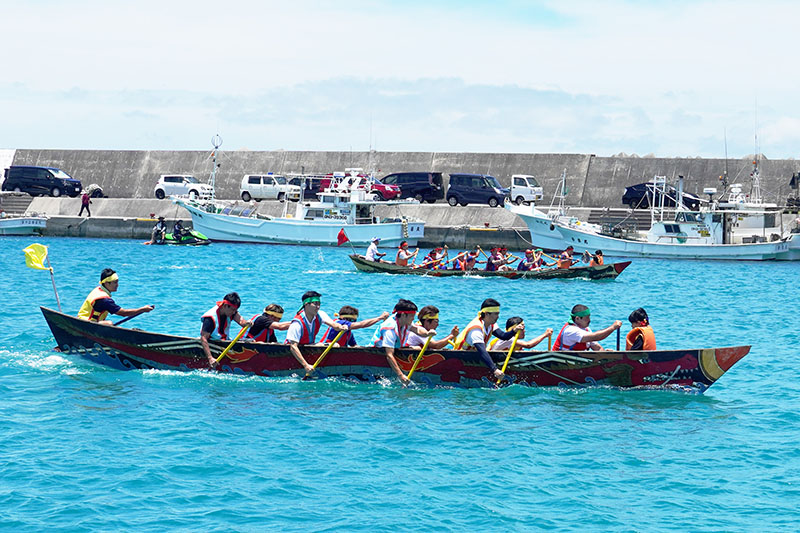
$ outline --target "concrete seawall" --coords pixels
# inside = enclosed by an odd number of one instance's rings
[[[220,153],[216,185],[218,198],[237,199],[243,174],[272,172],[281,173],[325,173],[350,167],[376,168],[378,177],[397,171],[420,171],[488,173],[498,178],[503,185],[509,186],[511,174],[522,173],[537,175],[547,198],[551,197],[565,168],[569,190],[568,204],[581,207],[622,207],[621,197],[626,186],[650,180],[655,175],[666,175],[669,181],[676,181],[678,175],[684,175],[687,192],[700,193],[704,187],[719,187],[719,178],[725,167],[724,159],[611,157],[599,157],[589,154],[520,154],[412,152],[233,151]],[[161,173],[191,173],[205,182],[213,169],[208,151],[119,151],[18,149],[14,154],[12,163],[52,166],[65,170],[85,184],[98,183],[109,196],[116,198],[152,198],[154,187]],[[792,174],[800,170],[800,160],[764,160],[760,163],[763,193],[767,200],[783,204],[789,192],[788,184]],[[748,185],[753,162],[749,159],[728,159],[730,180]]]

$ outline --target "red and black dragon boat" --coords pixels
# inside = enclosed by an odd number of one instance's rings
[[[721,348],[647,351],[557,352],[520,351],[513,354],[506,372],[509,382],[525,386],[562,386],[665,387],[672,386],[704,391],[750,351],[750,346]],[[182,337],[90,322],[43,307],[42,312],[62,352],[78,355],[91,361],[121,370],[154,369],[183,371],[210,370],[198,337]],[[437,350],[424,354],[412,378],[421,385],[468,388],[496,386],[488,369],[474,350]],[[217,372],[274,377],[303,376],[304,372],[286,345],[282,344],[238,341],[213,371]],[[338,377],[369,381],[393,376],[383,350],[371,347],[334,348],[318,367],[318,377]],[[408,373],[419,351],[411,349],[396,350],[397,362]],[[312,365],[323,351],[323,345],[303,347],[305,357]],[[228,342],[211,340],[209,344],[213,355],[221,354]],[[494,352],[498,361],[505,358],[505,352]]]

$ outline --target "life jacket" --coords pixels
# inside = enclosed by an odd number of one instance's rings
[[[626,350],[631,350],[632,347],[638,336],[642,336],[644,342],[641,350],[645,350],[649,351],[656,350],[656,342],[654,333],[652,327],[648,325],[649,326],[637,327],[633,328],[626,336]]]
[[[98,286],[90,292],[80,309],[77,316],[85,320],[97,322],[104,320],[108,314],[107,310],[102,312],[95,311],[94,306],[97,301],[102,299],[111,298],[110,293],[101,286]]]
[[[214,329],[212,330],[210,338],[218,340],[229,340],[229,329],[231,320],[230,318],[219,314],[219,305],[216,305],[202,315],[201,320],[204,318],[210,318],[214,324]]]
[[[462,270],[469,270],[475,267],[476,262],[477,260],[477,256],[472,256],[468,254],[463,258],[463,263]]]
[[[480,329],[483,333],[485,343],[490,339],[493,328],[487,333],[482,320],[479,316],[472,320],[458,336],[455,342],[454,350],[456,350],[472,348],[472,345],[467,341],[467,337],[472,330]],[[464,348],[465,343],[467,347]]]
[[[252,339],[257,342],[269,342],[274,343],[278,342],[274,330],[270,327],[274,320],[269,322],[265,328],[255,336],[251,335],[251,331],[250,330],[246,333],[246,337]],[[262,315],[259,314],[252,317],[249,321],[253,322]]]
[[[457,258],[453,263],[453,269],[456,270],[465,270],[465,268],[466,262],[461,259],[463,258]]]
[[[495,262],[495,257],[496,256],[492,255],[487,259],[485,270],[488,271],[496,271],[497,269],[497,265]],[[500,262],[499,258],[497,261]]]
[[[589,266],[601,266],[604,264],[604,260],[603,256],[592,256],[592,258],[590,261]]]
[[[311,323],[311,331],[309,331],[304,314],[301,310],[292,320],[293,323],[296,322],[300,324],[302,328],[302,333],[298,344],[302,345],[309,344],[314,344],[316,341],[316,336],[321,326],[321,320],[318,314],[315,316]],[[289,343],[288,338],[285,344]]]
[[[521,271],[529,271],[533,269],[534,260],[529,261],[526,259],[524,259],[520,261],[520,262],[517,269]]]
[[[401,253],[406,253],[401,249],[399,249],[396,256],[395,262],[397,265],[404,266],[408,266],[408,257],[405,257],[401,258]]]
[[[397,323],[395,314],[386,319],[375,331],[371,340],[373,346],[380,347],[387,331],[394,330],[396,334],[395,348],[401,348],[407,345],[408,328],[400,328]]]
[[[572,259],[566,253],[562,253],[557,260],[557,264],[558,268],[567,269],[572,266]]]
[[[553,346],[553,351],[567,351],[571,350],[578,351],[588,350],[588,343],[583,342],[579,342],[572,345],[568,346],[562,344],[562,336],[565,328],[570,325],[574,325],[575,324],[566,323],[562,328],[555,340]]]
[[[350,339],[354,336],[351,330],[346,330],[342,335],[337,342],[340,346],[348,346]],[[331,341],[335,338],[338,333],[338,330],[335,330],[330,326],[325,333],[322,338],[325,342]],[[335,323],[346,325],[352,324],[353,323],[347,320],[337,319]]]

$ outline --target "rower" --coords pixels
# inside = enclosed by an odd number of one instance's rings
[[[212,339],[226,341],[230,338],[229,328],[232,321],[237,323],[243,327],[249,327],[253,325],[253,322],[244,320],[238,312],[241,302],[239,295],[235,292],[226,294],[222,301],[219,301],[201,317],[202,323],[200,339],[203,350],[208,360],[209,364],[213,369],[217,364],[216,359],[212,356],[209,345],[208,340]]]
[[[422,308],[417,315],[420,320],[416,323],[427,330],[436,330],[439,325],[439,309],[431,304]],[[429,349],[441,349],[446,347],[454,339],[458,336],[459,330],[458,326],[453,326],[449,335],[441,339],[437,340],[432,339],[429,343]],[[426,337],[420,336],[413,332],[409,332],[407,343],[408,347],[415,348],[421,348],[426,341]]]
[[[522,318],[514,316],[509,318],[506,322],[506,331],[508,331],[518,324],[522,324],[519,337],[514,348],[522,350],[533,348],[546,338],[551,336],[553,332],[553,328],[547,328],[543,334],[529,341],[524,341],[525,333],[524,322]],[[489,350],[507,351],[511,346],[513,339],[500,340],[496,338],[491,340],[489,344]]]
[[[533,249],[525,249],[525,257],[519,261],[517,268],[518,271],[530,271],[534,269],[534,264],[536,260],[535,254]]]
[[[359,313],[358,309],[352,306],[346,305],[340,309],[335,322],[345,327],[349,330],[341,336],[337,342],[337,346],[341,347],[358,345],[351,330],[360,329],[372,326],[384,320],[389,317],[389,312],[384,312],[379,316],[357,322]],[[335,329],[329,328],[323,336],[323,342],[328,343],[333,341],[338,333]]]
[[[299,345],[316,344],[316,336],[323,323],[338,331],[346,331],[347,327],[341,324],[336,323],[324,312],[320,310],[321,300],[321,294],[315,291],[306,291],[302,297],[302,306],[291,322],[287,331],[286,342],[290,347],[291,352],[307,373],[313,372],[314,368],[306,360],[300,350]]]
[[[408,334],[412,332],[424,337],[435,335],[435,330],[427,330],[413,323],[414,315],[418,307],[411,301],[404,299],[400,299],[393,309],[393,314],[383,322],[375,332],[372,339],[373,346],[384,348],[388,363],[398,378],[405,387],[411,383],[406,375],[400,368],[395,357],[395,350],[406,346]]]
[[[107,325],[113,325],[111,321],[106,321],[105,319],[109,313],[126,317],[133,317],[143,313],[151,312],[154,308],[153,304],[134,309],[124,309],[117,305],[111,297],[111,293],[117,291],[119,286],[119,277],[113,269],[107,268],[101,272],[100,279],[100,285],[91,291],[83,303],[77,315],[78,317],[88,321],[97,322]]]
[[[412,253],[408,251],[408,241],[402,241],[400,245],[396,256],[395,263],[400,266],[408,266],[408,260],[413,257],[417,256],[419,250],[418,248]]]
[[[561,253],[557,260],[557,264],[558,268],[567,269],[580,261],[577,260],[573,260],[574,247],[570,245]]]
[[[502,248],[498,247],[493,247],[490,251],[489,257],[487,257],[485,270],[488,271],[509,270],[505,267],[506,261],[504,257],[501,252]]]
[[[507,331],[502,330],[496,323],[499,317],[500,305],[497,300],[490,298],[483,301],[478,316],[472,320],[458,337],[455,346],[455,350],[475,348],[496,379],[502,379],[506,376],[497,366],[491,357],[486,347],[491,335],[503,340],[513,338],[518,330],[524,329],[522,324],[517,324]]]
[[[378,251],[378,245],[381,239],[381,238],[376,236],[372,238],[369,246],[366,253],[365,258],[368,261],[381,262],[385,262],[381,258],[387,255],[386,253],[382,253]]]
[[[643,308],[638,308],[631,313],[628,318],[632,326],[631,330],[626,336],[626,350],[656,350],[656,342],[653,330],[649,322],[649,318],[646,312]]]
[[[571,322],[566,323],[562,328],[555,340],[553,347],[553,351],[580,351],[589,349],[602,352],[603,348],[596,341],[602,340],[606,338],[621,327],[621,321],[617,320],[610,326],[602,330],[593,333],[589,328],[590,320],[590,311],[588,307],[584,305],[578,304],[573,307],[571,313]]]
[[[589,266],[602,266],[604,263],[604,259],[602,250],[596,250],[594,254],[590,254],[591,260],[590,258]]]
[[[266,306],[262,314],[254,316],[251,320],[254,324],[248,331],[246,335],[249,339],[259,342],[277,343],[278,341],[274,330],[287,330],[291,322],[279,322],[283,315],[284,311],[283,307],[275,303],[272,303]]]

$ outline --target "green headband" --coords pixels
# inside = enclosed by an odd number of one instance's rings
[[[311,303],[319,303],[320,301],[320,297],[310,297],[308,298],[307,298],[302,301],[303,305],[305,305]]]
[[[587,309],[580,311],[576,313],[571,313],[571,317],[573,318],[578,317],[583,317],[590,316],[590,310],[588,307]]]

